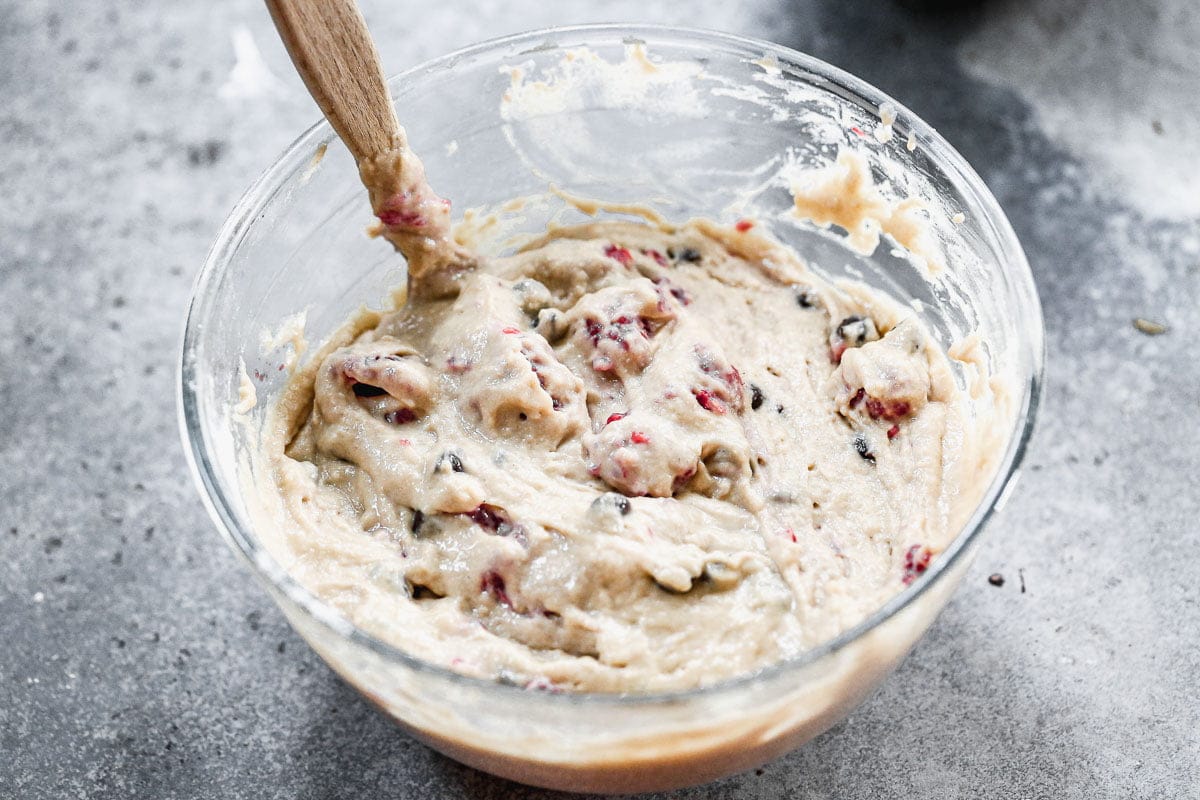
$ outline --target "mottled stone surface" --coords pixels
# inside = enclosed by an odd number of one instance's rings
[[[1049,346],[1045,400],[1024,476],[964,586],[927,638],[869,703],[817,741],[761,770],[678,796],[687,798],[1196,797],[1200,767],[1200,613],[1199,370],[1188,341],[1200,301],[1200,219],[1146,200],[1145,172],[1200,169],[1172,146],[1196,111],[1178,106],[1180,76],[1194,75],[1200,15],[1189,0],[1123,3],[1002,2],[938,13],[877,0],[533,2],[433,3],[364,3],[390,71],[482,38],[546,24],[620,19],[692,24],[770,38],[830,60],[880,86],[932,122],[977,168],[1005,206],[1028,252],[1045,304]],[[0,796],[150,798],[548,798],[461,767],[409,740],[337,679],[298,638],[213,531],[187,474],[175,423],[174,372],[183,308],[210,241],[244,186],[316,116],[257,2],[178,3],[0,1],[0,598]],[[1091,136],[1085,148],[1064,109],[1087,107],[1096,138],[1117,130],[1111,159]],[[229,81],[238,45],[250,78],[254,42],[272,79]],[[1052,92],[1043,82],[1088,59],[1128,61],[1130,70],[1075,70]],[[1134,316],[1165,322],[1170,331],[1154,338],[1133,328]],[[1163,184],[1181,198],[1177,176]],[[1123,74],[1140,83],[1113,88]],[[1123,201],[1122,180],[1138,190]]]

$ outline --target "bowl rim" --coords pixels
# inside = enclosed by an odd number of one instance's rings
[[[644,706],[726,694],[803,669],[841,651],[913,604],[964,558],[994,512],[1002,508],[1020,476],[1019,466],[1034,430],[1044,377],[1045,351],[1044,322],[1035,283],[1026,257],[1006,215],[980,176],[946,140],[911,110],[862,79],[812,56],[766,40],[693,27],[655,24],[600,23],[534,29],[478,42],[416,65],[388,79],[389,86],[420,79],[421,75],[456,66],[461,61],[524,42],[544,50],[550,37],[576,36],[593,37],[618,35],[625,44],[642,42],[642,36],[682,44],[708,42],[777,57],[782,65],[797,67],[829,84],[823,88],[851,93],[848,99],[878,108],[883,103],[891,104],[938,166],[959,180],[955,187],[985,212],[981,217],[1007,257],[1013,292],[1026,295],[1014,310],[1033,364],[1014,416],[1014,425],[996,472],[971,516],[925,573],[855,625],[811,649],[758,670],[691,689],[651,692],[539,692],[459,673],[413,655],[359,627],[292,577],[258,540],[244,530],[230,507],[208,456],[210,432],[201,413],[195,353],[204,332],[200,321],[211,303],[211,288],[261,212],[280,191],[286,178],[308,163],[314,147],[335,137],[324,117],[300,134],[244,192],[223,223],[195,281],[184,319],[176,383],[177,419],[188,465],[207,512],[228,545],[254,569],[254,574],[333,634],[415,671],[430,674],[466,688],[519,695],[553,705]]]

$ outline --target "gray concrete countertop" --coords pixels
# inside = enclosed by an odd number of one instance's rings
[[[620,19],[698,25],[769,38],[824,58],[878,85],[931,122],[976,166],[1009,214],[1035,269],[1048,323],[1048,371],[1040,424],[1015,495],[993,524],[978,563],[932,631],[895,675],[853,716],[807,746],[757,771],[677,796],[689,798],[1009,798],[1200,797],[1200,489],[1200,371],[1188,345],[1200,303],[1200,105],[1200,7],[1188,0],[952,3],[954,14],[916,10],[885,0],[506,2],[424,4],[364,2],[391,72],[479,39],[543,25]],[[316,114],[257,2],[160,3],[0,1],[0,716],[0,796],[105,798],[545,798],[551,795],[476,774],[414,743],[346,687],[302,642],[216,535],[187,474],[175,424],[174,371],[183,309],[209,243],[240,192]],[[1166,323],[1169,332],[1154,337],[1133,328],[1135,316]]]

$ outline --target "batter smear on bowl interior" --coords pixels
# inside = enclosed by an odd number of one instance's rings
[[[289,571],[360,626],[420,658],[469,674],[537,688],[570,691],[659,691],[695,687],[756,670],[820,644],[860,621],[921,574],[957,532],[956,499],[970,478],[960,466],[964,432],[961,398],[944,358],[910,310],[865,287],[830,284],[806,269],[799,257],[742,223],[729,229],[702,220],[674,226],[606,221],[554,230],[513,256],[487,257],[471,253],[450,238],[448,206],[427,188],[419,163],[402,145],[362,169],[383,234],[408,257],[412,281],[407,305],[386,315],[366,311],[350,322],[293,378],[272,413],[264,443],[283,500]]]

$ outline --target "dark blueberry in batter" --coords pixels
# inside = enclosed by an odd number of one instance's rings
[[[759,387],[751,383],[749,386],[751,393],[751,406],[752,410],[758,410],[763,405],[764,399],[763,393]]]
[[[854,439],[854,446],[856,451],[863,459],[868,461],[873,464],[877,461],[873,453],[871,453],[868,441],[863,434],[857,434]]]

